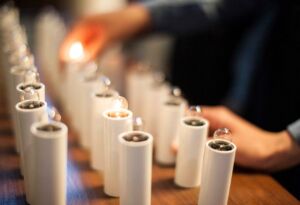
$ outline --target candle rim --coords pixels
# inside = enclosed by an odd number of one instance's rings
[[[132,147],[140,147],[148,145],[149,143],[153,143],[153,137],[150,133],[143,131],[126,131],[128,132],[124,132],[119,135],[118,138],[120,144],[124,144],[129,146]],[[148,137],[147,140],[142,141],[138,142],[128,141],[124,139],[125,136],[129,134],[134,134],[132,133],[140,134],[144,135]]]
[[[39,82],[33,82],[35,83],[31,83],[25,84],[26,83],[21,83],[17,85],[17,90],[19,91],[23,91],[26,89],[22,89],[22,86],[31,85],[36,85],[40,87],[36,88],[32,88],[35,90],[40,90],[45,87],[43,83]]]
[[[211,150],[217,153],[224,154],[230,154],[236,151],[237,148],[235,144],[232,142],[228,140],[224,139],[211,139],[207,141],[206,146]],[[211,141],[212,142],[214,141],[223,141],[227,142],[233,147],[232,149],[227,151],[228,150],[221,150],[223,151],[214,149],[210,146]]]
[[[64,123],[55,121],[50,121],[46,122],[36,122],[32,124],[30,130],[32,134],[36,137],[46,139],[54,139],[58,138],[63,137],[67,134],[68,128]],[[59,131],[51,132],[40,130],[38,130],[38,127],[44,126],[50,124],[51,124],[61,128]]]
[[[206,119],[202,117],[198,116],[186,116],[181,119],[181,124],[183,124],[185,126],[189,127],[191,129],[204,129],[209,126],[209,121]],[[188,125],[184,122],[187,120],[189,120],[190,119],[197,119],[203,121],[201,122],[205,122],[205,124],[201,126],[194,126]]]
[[[41,109],[45,109],[46,106],[47,108],[47,103],[46,101],[38,100],[23,100],[25,101],[18,102],[15,107],[16,107],[17,110],[25,112],[30,112],[35,111]],[[29,109],[21,108],[20,105],[24,103],[26,103],[27,102],[39,102],[43,103],[40,107]]]
[[[132,118],[133,115],[132,111],[129,110],[124,108],[115,108],[113,109],[109,109],[105,110],[102,114],[103,117],[108,119],[118,121],[126,119]],[[108,112],[109,113],[115,111],[123,111],[128,113],[128,116],[124,117],[112,117],[108,116]]]
[[[118,92],[112,89],[107,90],[109,91],[106,90],[102,92],[96,91],[92,93],[92,96],[98,98],[102,99],[106,99],[111,98],[118,95]],[[112,95],[109,97],[100,97],[97,95],[101,94],[104,93],[108,93]]]

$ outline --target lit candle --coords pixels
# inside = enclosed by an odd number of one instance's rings
[[[103,114],[104,120],[104,164],[104,191],[107,195],[117,197],[119,196],[119,178],[120,180],[119,171],[119,145],[118,138],[119,134],[132,130],[132,112],[126,109],[128,105],[126,99],[120,96],[113,101],[114,108],[110,110],[106,110]],[[122,106],[120,107],[116,107],[117,105]]]
[[[69,57],[71,61],[76,62],[81,62],[84,58],[84,50],[83,46],[81,42],[77,42],[73,43],[70,47],[69,52]]]
[[[64,77],[62,87],[65,89],[61,89],[61,91],[60,95],[63,103],[62,103],[64,108],[65,108],[67,114],[70,116],[71,122],[74,126],[74,122],[73,119],[78,116],[75,109],[76,107],[75,103],[78,101],[78,94],[77,96],[78,88],[79,84],[77,78],[78,78],[79,70],[84,69],[87,67],[83,65],[84,55],[85,57],[83,45],[79,42],[74,42],[70,47],[67,55],[68,57],[68,62],[65,66],[65,76],[62,77]]]
[[[108,86],[103,89],[103,85],[99,85],[100,89],[97,91],[92,92],[91,96],[91,104],[89,113],[90,113],[91,147],[91,167],[99,171],[104,171],[104,131],[103,118],[102,114],[105,110],[113,108],[111,102],[114,97],[118,96],[118,93],[114,90],[113,90],[108,87],[109,81],[106,77],[102,77],[103,83]]]

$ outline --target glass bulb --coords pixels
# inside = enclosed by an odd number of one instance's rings
[[[182,95],[181,89],[177,87],[173,87],[171,91],[171,95],[175,97],[181,97]]]
[[[141,117],[134,117],[133,120],[133,130],[136,131],[142,131],[143,129],[143,123],[144,125],[143,121]]]
[[[69,51],[69,58],[74,61],[82,61],[84,57],[84,50],[83,46],[81,42],[77,41],[78,42],[73,43],[70,48]]]
[[[110,88],[111,84],[111,80],[106,76],[105,75],[101,75],[99,78],[98,85],[99,83],[99,91],[102,92],[107,92]]]
[[[26,55],[22,57],[21,56],[20,62],[21,60],[20,64],[26,66],[34,66],[34,57],[31,53],[30,55]],[[36,71],[36,68],[35,69]]]
[[[38,92],[32,87],[29,87],[25,88],[22,95],[21,94],[21,99],[20,99],[21,101],[28,100],[39,100],[40,98]]]
[[[26,71],[25,72],[23,82],[24,84],[28,84],[40,82],[39,73],[34,69],[30,69]]]
[[[219,128],[221,129],[217,129],[214,133],[213,138],[216,139],[221,139],[226,140],[231,142],[232,140],[232,136],[231,131],[227,128]]]
[[[54,107],[48,107],[47,110],[48,116],[50,120],[55,121],[61,121],[62,118],[60,114],[56,108]]]
[[[188,110],[186,115],[192,117],[197,117],[201,116],[201,107],[198,105],[193,105],[195,106],[190,106]]]
[[[113,98],[112,99],[112,108],[115,109],[128,109],[128,102],[126,98],[121,96],[117,96]]]

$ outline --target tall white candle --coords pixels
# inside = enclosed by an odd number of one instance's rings
[[[232,175],[235,157],[236,150],[236,146],[232,143],[230,141],[217,139],[212,139],[214,140],[209,140],[206,144],[204,158],[203,170],[201,186],[199,197],[198,205],[217,205],[226,205],[228,200],[229,193]]]
[[[104,133],[103,118],[102,114],[105,110],[114,108],[112,106],[112,99],[119,94],[116,91],[112,90],[107,90],[109,91],[97,92],[93,92],[91,95],[91,107],[90,111],[91,121],[90,127],[91,131],[91,162],[92,168],[93,168],[99,171],[103,171],[104,167]]]
[[[24,175],[25,185],[26,199],[28,203],[33,203],[34,194],[33,190],[34,186],[33,177],[35,175],[34,162],[33,139],[30,130],[31,125],[35,122],[41,121],[45,122],[49,119],[46,112],[47,106],[46,102],[37,100],[28,100],[17,103],[16,106],[17,114],[20,121],[21,141],[21,157],[23,158],[24,166]]]
[[[198,117],[185,117],[181,119],[179,131],[179,143],[180,145],[178,150],[176,162],[175,177],[175,183],[180,186],[190,188],[188,187],[193,187],[200,186],[201,180],[201,173],[203,158],[204,151],[207,138],[208,134],[209,125],[208,121],[202,118]]]
[[[149,133],[138,131],[134,131],[132,132],[127,132],[123,133],[119,136],[120,158],[119,170],[120,176],[120,205],[151,205],[151,186],[152,164],[152,159],[153,137]]]
[[[134,112],[136,116],[140,116],[144,119],[145,108],[144,106],[145,94],[149,89],[151,85],[152,80],[152,76],[151,73],[146,70],[133,70],[127,74],[126,85],[126,91],[129,103],[130,103],[130,109]]]
[[[12,115],[12,120],[15,134],[16,138],[15,140],[16,144],[16,150],[19,154],[20,152],[20,141],[19,143],[20,135],[19,130],[20,130],[17,116],[15,108],[16,103],[20,101],[18,94],[16,90],[16,86],[22,82],[23,82],[24,78],[24,76],[28,70],[32,70],[34,71],[37,69],[34,67],[19,66],[15,66],[11,69],[10,73],[11,77],[11,83],[9,83],[10,88],[9,89],[10,107]],[[33,76],[29,76],[30,79],[27,80],[34,81],[35,81],[35,76],[31,75]]]
[[[34,188],[34,197],[33,204],[37,205],[41,204],[46,205],[66,205],[66,193],[67,185],[66,187],[67,175],[67,138],[68,130],[65,124],[58,122],[48,122],[50,123],[36,122],[31,127],[31,132],[33,136],[33,146],[35,155],[34,157],[35,161],[34,166],[35,171],[34,180],[35,187]]]
[[[132,112],[126,109],[119,109],[115,109],[107,110],[103,112],[104,124],[104,191],[107,195],[117,197],[119,196],[119,154],[118,138],[119,134],[132,130]]]
[[[155,142],[155,137],[157,136],[158,132],[159,120],[157,119],[157,115],[156,111],[161,109],[162,104],[167,100],[170,89],[168,84],[164,83],[162,84],[156,84],[152,85],[147,94],[148,95],[144,95],[145,101],[144,107],[145,112],[144,114],[145,126],[145,130],[153,135]]]
[[[176,159],[175,155],[172,150],[172,144],[174,140],[177,137],[180,120],[184,115],[185,107],[186,107],[186,103],[183,99],[179,98],[174,98],[163,103],[161,110],[156,113],[159,115],[159,126],[158,137],[156,146],[156,161],[161,164],[167,165],[171,165],[175,163]]]

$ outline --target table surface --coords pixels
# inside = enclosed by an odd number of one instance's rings
[[[118,199],[106,196],[103,191],[103,179],[101,174],[91,169],[89,162],[89,152],[83,149],[78,145],[76,133],[70,128],[68,147],[68,159],[67,196],[68,204],[76,204],[80,205],[91,204],[99,204],[103,205],[118,204]],[[14,150],[14,143],[12,126],[4,99],[4,94],[0,91],[0,205],[17,205],[26,204],[25,199],[23,179],[20,174],[19,163],[19,157]],[[251,205],[255,204],[262,205],[293,205],[300,204],[298,200],[296,199],[271,177],[265,174],[246,172],[234,172],[233,176],[228,204],[231,205]],[[178,187],[173,183],[174,173],[174,167],[161,167],[154,163],[153,167],[152,186],[152,205],[196,205],[200,188],[186,189]]]

